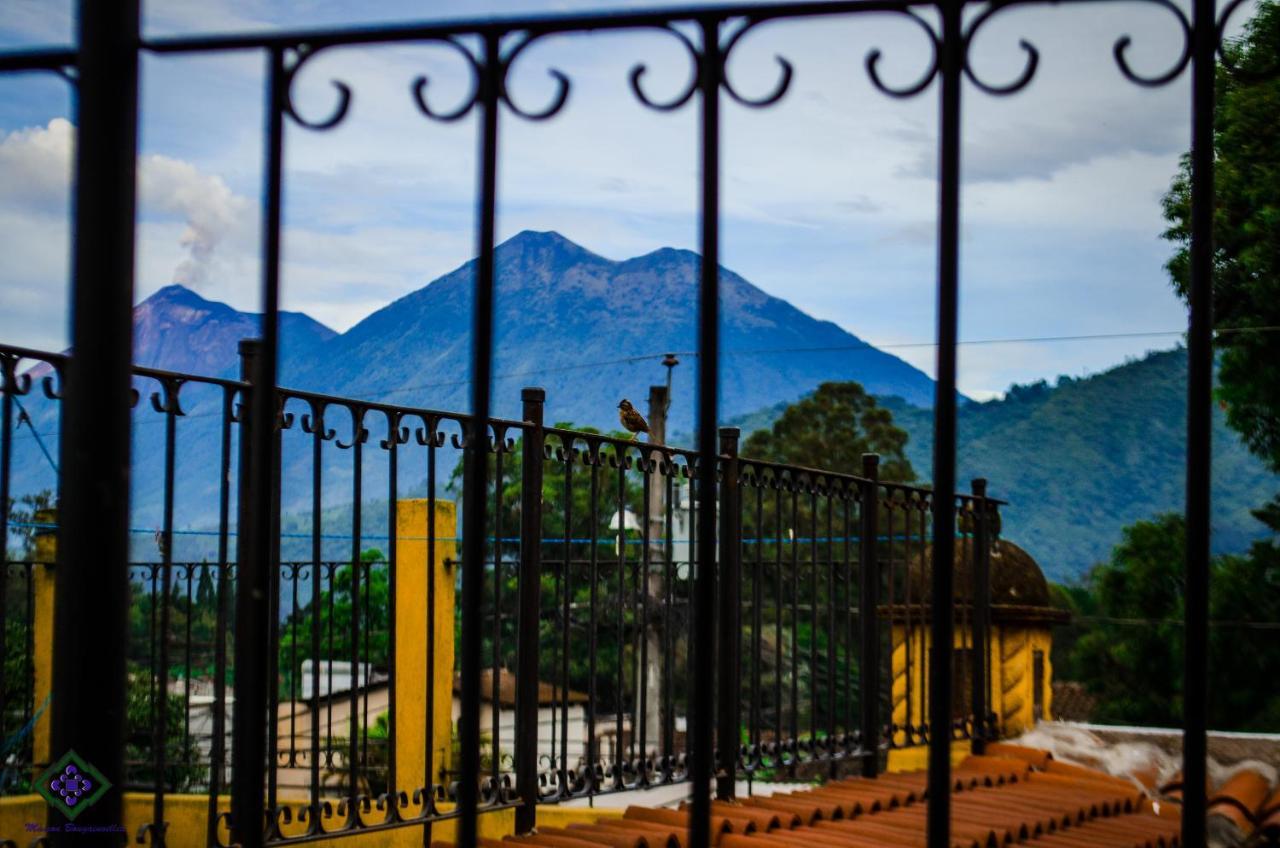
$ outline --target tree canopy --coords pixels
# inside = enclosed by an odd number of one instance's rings
[[[902,482],[914,481],[915,473],[904,452],[908,437],[906,431],[894,425],[892,413],[878,403],[858,382],[825,382],[812,394],[790,405],[768,430],[758,430],[748,437],[740,452],[747,457],[850,474],[861,474],[863,453],[879,453],[881,479]]]
[[[1228,423],[1241,434],[1249,449],[1280,473],[1280,334],[1269,328],[1280,326],[1280,121],[1280,79],[1251,80],[1220,66],[1217,75],[1217,106],[1214,129],[1215,169],[1213,304],[1216,327],[1230,329],[1217,335],[1220,365],[1218,399],[1225,406]],[[1163,236],[1179,248],[1167,265],[1175,289],[1185,300],[1190,287],[1191,178],[1189,157],[1185,158],[1162,205],[1169,225]],[[1228,43],[1224,52],[1228,62],[1247,71],[1260,71],[1280,61],[1280,6],[1273,0],[1263,0],[1240,38]],[[1263,514],[1258,517],[1280,530],[1280,513],[1273,506],[1270,520]]]
[[[1054,588],[1054,605],[1071,610],[1077,625],[1054,634],[1055,677],[1082,682],[1098,702],[1091,719],[1106,723],[1176,726],[1182,721],[1182,665],[1184,593],[1182,575],[1185,552],[1185,523],[1181,515],[1168,514],[1127,527],[1110,560],[1093,568],[1084,586]],[[1280,642],[1267,624],[1280,620],[1280,550],[1271,542],[1257,542],[1247,555],[1219,555],[1212,563],[1209,726],[1223,730],[1274,730],[1280,723],[1280,694],[1265,682],[1280,678]]]

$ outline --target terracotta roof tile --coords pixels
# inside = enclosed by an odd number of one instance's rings
[[[1023,760],[1038,768],[1044,768],[1045,764],[1053,759],[1051,753],[1043,750],[1005,743],[996,742],[987,744],[985,748],[987,755],[998,757],[1008,757]]]
[[[1059,763],[1035,749],[1000,744],[988,746],[989,756],[967,758],[957,769],[951,805],[952,848],[1004,848],[1018,843],[1049,848],[1100,848],[1104,846],[1131,846],[1135,848],[1177,848],[1181,824],[1176,805],[1154,805],[1132,782],[1091,769]],[[713,843],[720,848],[829,848],[926,847],[927,803],[923,799],[926,773],[880,775],[877,779],[849,778],[768,796],[713,803]],[[482,839],[482,848],[513,848],[512,842],[555,848],[688,848],[689,810],[656,809],[629,806],[624,817],[561,829],[545,828],[532,837],[509,837],[503,844]],[[1227,819],[1253,814],[1266,837],[1280,840],[1280,790],[1268,797],[1269,785],[1257,774],[1242,771],[1213,795],[1213,806]]]
[[[1243,814],[1251,826],[1255,816],[1267,800],[1271,787],[1266,778],[1258,772],[1249,769],[1245,769],[1238,772],[1222,784],[1209,798],[1210,813],[1225,808],[1232,808]]]

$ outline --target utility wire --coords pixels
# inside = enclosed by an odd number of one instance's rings
[[[1022,343],[1052,343],[1114,339],[1167,337],[1185,335],[1185,330],[1165,330],[1116,333],[960,340],[957,346],[975,346]],[[663,351],[665,352],[578,363],[569,365],[495,374],[492,380],[497,381],[592,369],[608,365],[629,364],[661,359],[669,353],[679,356],[698,357],[698,351]],[[908,342],[879,344],[868,342],[860,342],[856,344],[810,347],[744,348],[721,351],[724,356],[922,348],[935,347],[937,342]],[[470,379],[413,384],[375,391],[363,399],[375,401],[392,395],[432,388],[447,388],[469,385]],[[1215,333],[1223,334],[1280,332],[1280,326],[1232,327],[1215,329]],[[184,415],[187,419],[221,416],[220,410]],[[134,422],[134,426],[157,425],[163,423],[163,416]],[[28,418],[28,424],[36,438],[41,437]],[[58,435],[58,430],[43,434],[50,437]],[[42,442],[41,446],[52,465],[52,460]]]

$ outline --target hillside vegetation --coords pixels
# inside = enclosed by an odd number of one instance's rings
[[[1184,498],[1186,356],[1182,348],[1152,353],[1094,376],[1012,387],[1004,399],[962,405],[959,413],[958,472],[965,486],[976,475],[988,478],[991,495],[1010,501],[1003,511],[1005,535],[1033,553],[1051,580],[1076,579],[1095,563],[1107,559],[1124,526],[1159,513],[1182,510]],[[1278,481],[1245,447],[1216,410],[1213,439],[1213,527],[1215,552],[1239,552],[1267,532],[1250,512],[1274,493]],[[895,423],[911,434],[905,453],[921,478],[928,479],[932,465],[932,412],[896,398],[882,398],[880,403],[893,411]],[[778,405],[733,421],[747,433],[769,426],[786,405]]]

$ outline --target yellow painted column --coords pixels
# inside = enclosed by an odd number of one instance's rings
[[[51,762],[51,693],[54,614],[54,565],[56,558],[57,529],[39,529],[35,537],[35,562],[31,574],[33,594],[32,622],[33,634],[33,705],[38,714],[33,727],[33,764],[37,773]],[[41,524],[57,525],[56,509],[48,508],[36,512],[35,521]]]
[[[395,739],[398,789],[412,796],[413,790],[439,781],[439,773],[449,765],[454,655],[456,528],[455,504],[436,500],[434,515],[429,517],[427,499],[403,499],[396,503],[396,623],[395,642],[396,716]],[[430,742],[427,737],[428,674],[434,686]],[[434,622],[428,637],[429,603],[434,586]],[[427,744],[432,750],[429,774],[427,763]],[[431,645],[434,649],[433,666],[428,668]]]

